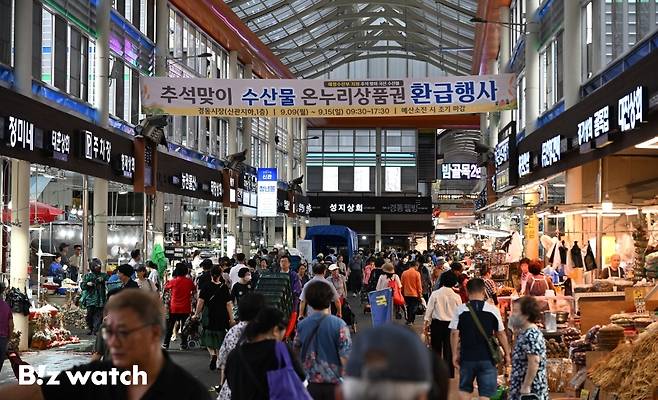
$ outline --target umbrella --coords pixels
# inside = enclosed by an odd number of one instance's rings
[[[31,201],[29,205],[29,211],[30,225],[36,224],[49,223],[55,221],[59,215],[63,215],[64,211],[56,207],[36,201]],[[4,210],[2,219],[4,223],[9,223],[11,220],[11,210]]]

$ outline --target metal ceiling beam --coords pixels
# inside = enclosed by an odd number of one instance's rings
[[[414,22],[419,22],[431,26],[437,30],[437,32],[442,32],[446,35],[449,35],[458,40],[462,40],[468,42],[473,42],[475,39],[464,35],[461,32],[450,29],[445,26],[441,25],[435,21],[429,19],[429,15],[436,15],[436,10],[430,10],[432,13],[416,13],[416,10],[409,8],[411,15],[402,13],[399,13],[395,18],[405,22],[405,26],[409,21]],[[472,32],[474,36],[475,29],[474,26],[463,23],[459,21],[454,21],[457,25],[461,25],[464,31]],[[442,14],[437,16],[437,20],[445,19],[445,16]]]
[[[294,51],[305,54],[312,54],[326,52],[340,52],[344,53],[355,52],[392,51],[406,51],[410,52],[419,51],[429,51],[437,53],[468,52],[475,50],[471,47],[440,48],[438,49],[418,47],[414,46],[405,48],[400,46],[375,46],[367,49],[360,48],[356,49],[344,48],[330,48],[322,49],[302,50]],[[282,57],[287,57],[286,55],[282,55]]]
[[[253,14],[247,15],[241,19],[245,24],[251,21],[272,13],[290,4],[290,1],[286,0],[282,0],[277,3],[272,4],[268,6],[262,10],[258,12]],[[231,5],[233,4],[228,4]]]
[[[356,4],[381,5],[395,5],[403,7],[413,7],[424,8],[416,4],[407,4],[407,2],[398,0],[376,0],[372,1],[350,0],[323,0],[298,12],[297,15],[300,18],[325,8],[337,8],[341,6],[350,6]],[[277,24],[254,32],[257,36],[262,36],[281,28],[281,27],[293,22],[296,18],[293,16],[289,16]]]
[[[298,72],[298,75],[304,78],[309,79],[316,78],[330,71],[331,70],[348,63],[361,60],[380,58],[380,55],[371,55],[366,54],[358,56],[348,57],[316,71],[308,75],[306,74],[312,70],[312,68],[308,68],[307,70]],[[464,75],[463,71],[458,71],[446,65],[441,65],[431,59],[421,56],[406,54],[400,54],[396,55],[388,55],[387,58],[396,58],[418,60],[423,61],[435,66],[443,71],[452,73],[457,76]]]

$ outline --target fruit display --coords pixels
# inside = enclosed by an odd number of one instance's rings
[[[655,378],[658,373],[658,324],[654,323],[646,327],[646,331],[638,336],[637,340],[630,344],[621,344],[606,357],[598,363],[589,371],[588,375],[595,385],[599,386],[604,390],[617,394],[617,398],[627,400],[643,400],[653,398],[653,392],[655,388]]]
[[[502,297],[511,296],[514,292],[515,290],[513,289],[515,288],[503,286],[505,287],[501,287],[498,291],[498,296]]]

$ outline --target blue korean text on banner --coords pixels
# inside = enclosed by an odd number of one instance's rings
[[[369,292],[368,297],[371,307],[371,313],[373,326],[379,326],[391,321],[393,308],[392,296],[392,292],[390,288],[387,288],[382,290]]]

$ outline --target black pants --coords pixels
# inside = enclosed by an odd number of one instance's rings
[[[315,400],[334,400],[335,398],[336,386],[338,385],[327,383],[309,383],[307,388],[311,397]]]
[[[189,314],[171,314],[167,320],[167,327],[165,336],[164,341],[164,346],[169,347],[170,342],[173,331],[174,326],[176,321],[180,321],[181,327],[181,347],[187,347],[187,336],[183,334],[183,330],[182,328],[185,322],[189,316]]]
[[[0,336],[0,372],[1,372],[5,357],[7,352],[7,348],[9,340],[9,338]]]
[[[363,276],[362,270],[351,270],[349,279],[350,289],[354,292],[352,293],[357,293],[361,290],[362,286],[362,282]]]
[[[405,296],[405,300],[407,307],[407,323],[414,323],[416,316],[416,312],[418,308],[421,303],[419,299],[416,297],[411,297]]]
[[[93,334],[97,334],[101,324],[102,320],[103,307],[91,306],[87,306],[86,322],[90,332]]]
[[[445,361],[449,368],[451,378],[454,378],[454,368],[452,360],[452,353],[450,339],[451,332],[449,328],[449,321],[442,321],[433,319],[430,326],[431,346],[436,355]]]

